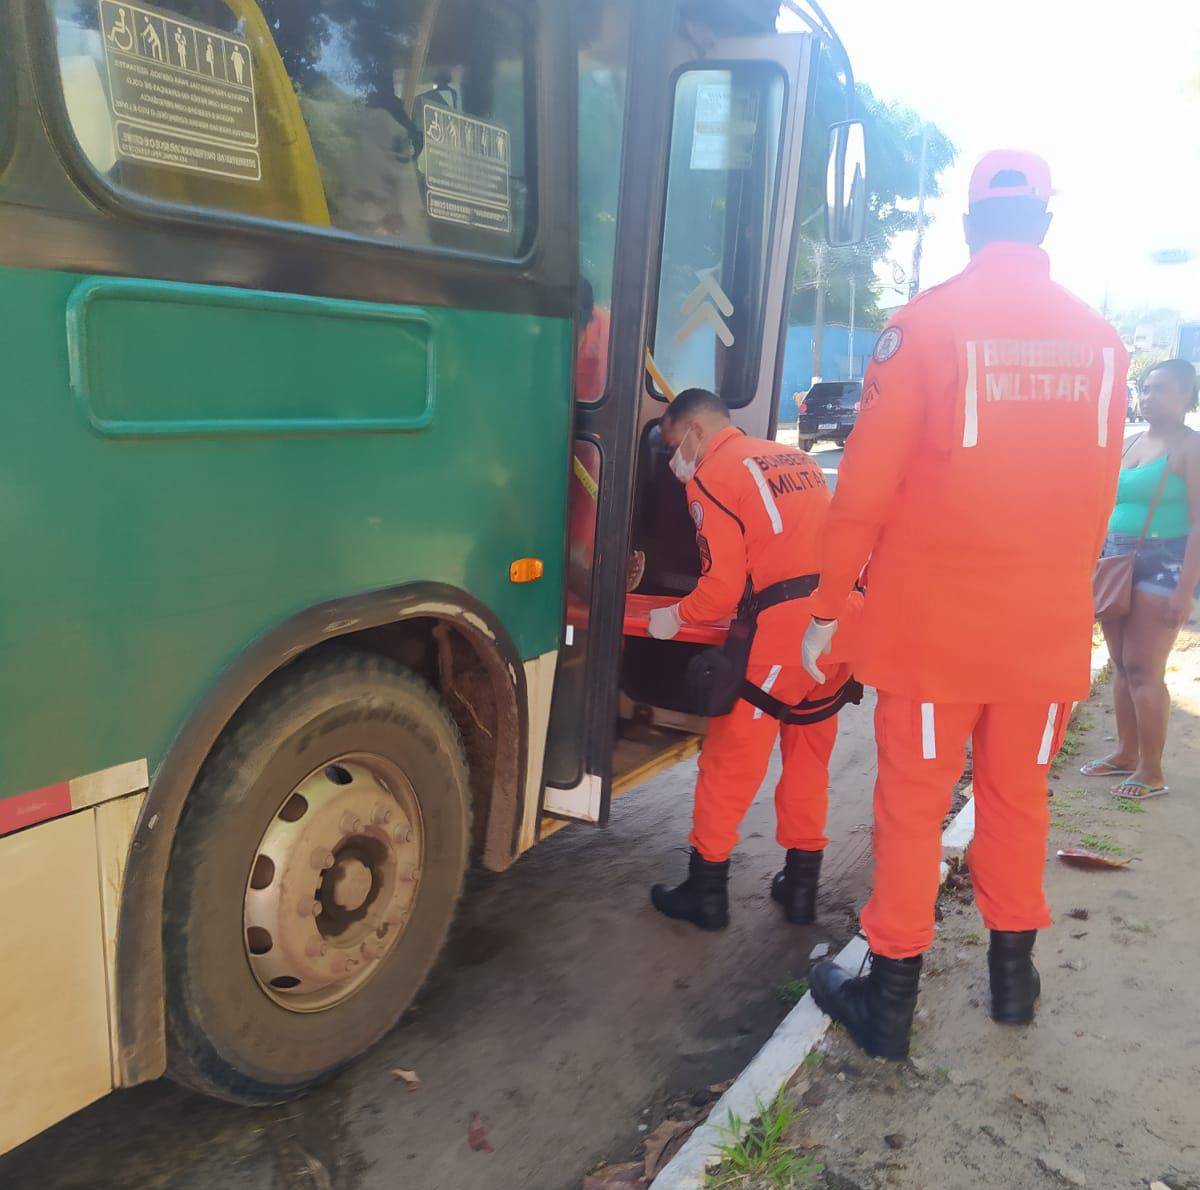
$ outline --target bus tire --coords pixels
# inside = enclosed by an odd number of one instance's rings
[[[803,451],[810,452],[817,441],[816,437],[802,437],[798,438],[798,448]]]
[[[455,723],[426,681],[391,660],[373,654],[345,651],[298,663],[256,692],[226,730],[202,768],[178,828],[165,885],[164,938],[169,1076],[194,1089],[241,1104],[270,1104],[293,1098],[338,1071],[392,1028],[413,999],[441,950],[461,892],[471,839],[471,800],[466,759]],[[312,897],[311,920],[300,916],[296,902]]]

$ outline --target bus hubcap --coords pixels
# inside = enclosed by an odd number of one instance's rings
[[[407,929],[420,888],[424,838],[419,806],[411,785],[397,765],[377,755],[355,754],[340,757],[307,776],[285,799],[260,840],[247,884],[244,903],[244,940],[251,969],[264,992],[279,1004],[294,1011],[312,1012],[327,1008],[353,994],[369,979]]]

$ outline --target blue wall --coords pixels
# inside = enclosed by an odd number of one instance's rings
[[[811,385],[813,376],[812,325],[796,325],[788,327],[781,384],[779,422],[794,421],[798,415],[793,393],[805,393]],[[879,332],[874,330],[856,330],[854,337],[854,361],[850,360],[849,327],[826,324],[823,337],[821,377],[826,380],[861,378]]]

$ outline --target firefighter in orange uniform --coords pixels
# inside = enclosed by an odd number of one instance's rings
[[[822,470],[806,451],[749,437],[733,427],[723,401],[705,389],[683,391],[662,416],[661,431],[675,477],[685,484],[701,558],[701,574],[695,590],[677,604],[651,612],[649,635],[670,640],[683,624],[722,622],[736,612],[750,581],[760,610],[746,673],[747,686],[731,713],[710,719],[699,762],[688,878],[675,888],[655,884],[650,897],[660,913],[716,930],[728,924],[727,882],[730,852],[739,840],[738,827],[764,779],[776,739],[781,739],[784,770],[776,790],[777,838],[788,854],[771,890],[790,921],[803,925],[813,921],[825,835],[829,759],[836,739],[838,706],[854,690],[840,644],[827,678],[817,683],[802,668],[800,646],[809,618],[808,601],[816,587],[816,547],[830,498]],[[862,597],[848,592],[839,602],[839,615],[852,619]],[[787,722],[797,712],[813,722]]]
[[[1090,580],[1112,506],[1123,436],[1127,354],[1117,334],[1101,317],[1051,280],[1042,241],[1049,226],[1050,169],[1039,156],[1022,151],[997,151],[984,156],[973,173],[965,229],[972,260],[963,273],[912,300],[880,335],[864,381],[863,407],[841,467],[821,549],[821,579],[804,645],[804,664],[816,675],[848,589],[870,556],[870,596],[862,620],[860,677],[878,690],[873,893],[860,918],[873,955],[869,974],[852,979],[832,962],[819,963],[810,976],[815,999],[871,1054],[894,1059],[906,1056],[923,955],[933,939],[942,822],[972,739],[976,825],[969,861],[979,908],[990,933],[991,1016],[1002,1024],[1031,1022],[1041,983],[1031,957],[1037,930],[1051,923],[1042,887],[1049,814],[1047,776],[1074,700],[1087,696],[1093,615]]]

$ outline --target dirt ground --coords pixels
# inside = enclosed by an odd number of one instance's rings
[[[837,1029],[790,1092],[803,1111],[788,1137],[826,1167],[810,1184],[841,1190],[948,1190],[971,1186],[1000,1190],[1076,1185],[1112,1189],[1162,1183],[1176,1190],[1200,1189],[1200,913],[1200,631],[1190,626],[1183,634],[1167,675],[1174,705],[1166,761],[1171,795],[1140,805],[1118,804],[1106,793],[1111,783],[1079,776],[1079,763],[1110,750],[1115,732],[1107,684],[1084,706],[1053,785],[1051,849],[1046,881],[1056,924],[1039,939],[1035,956],[1044,983],[1039,1015],[1031,1029],[1002,1028],[987,1017],[986,932],[976,914],[968,885],[944,895],[938,938],[926,962],[911,1063],[896,1066],[868,1059]],[[1074,868],[1053,857],[1059,848],[1082,846],[1133,862],[1121,870]]]
[[[870,786],[874,763],[870,705],[846,710],[833,766],[829,854],[819,929],[788,927],[769,898],[769,883],[783,856],[774,839],[773,772],[747,820],[732,874],[733,925],[715,937],[658,916],[648,904],[648,885],[684,874],[695,761],[680,765],[616,802],[608,829],[574,826],[551,837],[502,875],[473,872],[443,960],[412,1012],[392,1035],[332,1084],[297,1103],[257,1112],[208,1101],[164,1082],[115,1094],[0,1160],[0,1188],[51,1190],[479,1190],[574,1190],[599,1159],[631,1155],[679,1099],[706,1098],[705,1088],[739,1073],[790,1007],[776,988],[805,973],[814,943],[847,930],[868,882]],[[477,1112],[493,1152],[471,1149],[467,1130]],[[391,1072],[415,1070],[422,1086],[411,1093]]]

